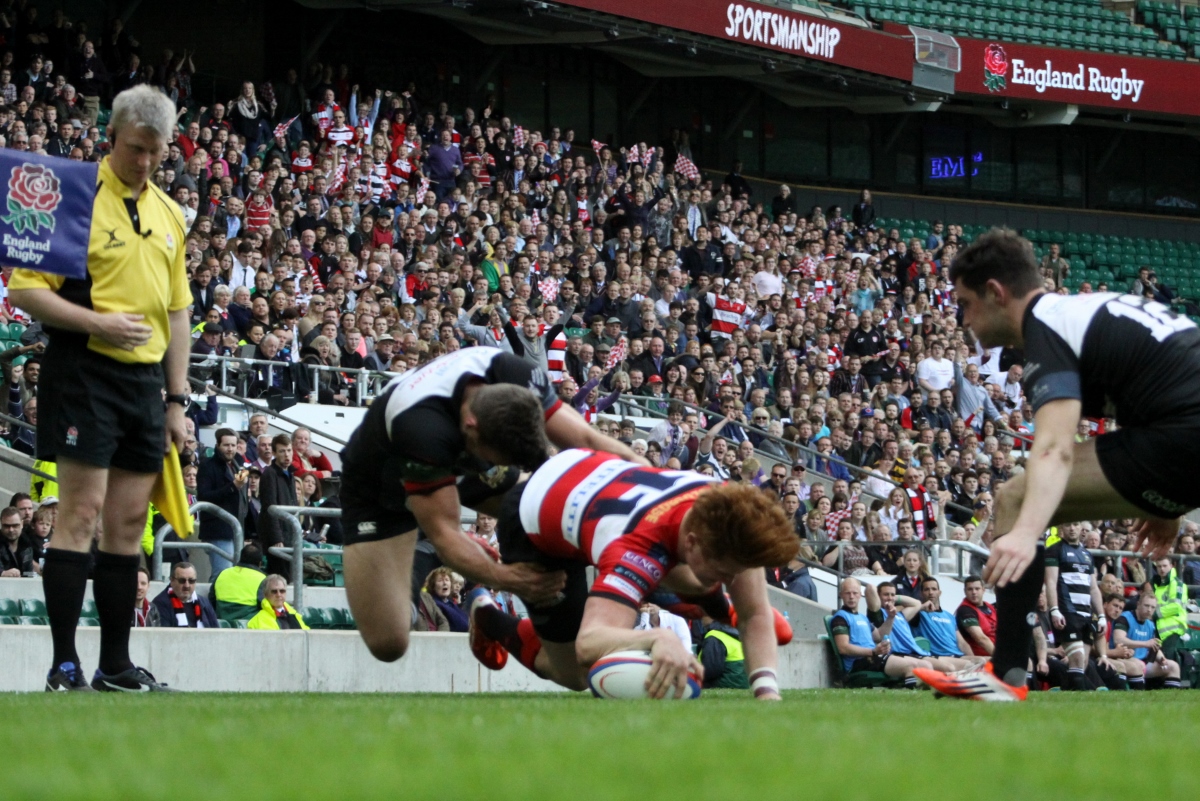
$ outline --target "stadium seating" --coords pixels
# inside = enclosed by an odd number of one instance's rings
[[[1200,9],[1195,6],[1178,6],[1174,3],[1157,0],[1138,0],[1137,12],[1144,25],[1154,27],[1167,42],[1173,43],[1185,49],[1189,56],[1200,57]]]
[[[940,30],[953,35],[1172,59],[1184,59],[1188,54],[1185,48],[1191,39],[1183,37],[1194,30],[1189,19],[1186,26],[1173,4],[1141,0],[1144,4],[1168,7],[1180,23],[1169,28],[1133,24],[1125,13],[1103,8],[1099,0],[960,0],[840,0],[861,16],[877,23],[888,22]]]

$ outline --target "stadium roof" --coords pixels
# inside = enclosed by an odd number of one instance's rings
[[[878,29],[848,10],[822,4],[734,2],[717,0],[450,0],[372,0],[373,10],[403,10],[442,18],[482,42],[496,46],[573,45],[599,49],[647,77],[728,77],[752,83],[792,106],[845,106],[864,113],[930,111],[952,101],[957,110],[989,114],[998,124],[1023,125],[1071,124],[1083,108],[1101,116],[1184,120],[1200,116],[1200,63],[966,38],[889,23]],[[358,0],[297,0],[307,7],[324,9],[362,8]]]

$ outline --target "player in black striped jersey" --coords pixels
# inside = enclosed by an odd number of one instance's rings
[[[492,465],[515,465],[534,470],[549,454],[549,441],[560,447],[588,447],[640,460],[628,447],[588,426],[579,414],[560,402],[545,370],[495,348],[469,348],[449,353],[393,380],[375,400],[343,452],[341,498],[346,549],[344,560],[347,598],[364,641],[376,657],[387,662],[400,658],[407,649],[412,607],[411,587],[418,526],[443,561],[471,581],[533,599],[553,598],[563,585],[565,576],[525,564],[499,564],[461,530],[461,501],[494,516],[503,493],[516,482],[517,470],[497,471]]]
[[[997,587],[998,629],[991,673],[985,674],[994,694],[1016,699],[1013,688],[1023,684],[1031,635],[1029,615],[1034,610],[1045,570],[1037,548],[1048,526],[1099,518],[1136,518],[1137,547],[1147,553],[1165,554],[1175,539],[1180,514],[1200,505],[1200,485],[1176,467],[1200,458],[1200,332],[1193,323],[1155,302],[1134,296],[1105,293],[1070,296],[1046,293],[1030,243],[1010,230],[994,230],[981,236],[955,259],[950,269],[964,321],[984,347],[1008,346],[1025,350],[1023,386],[1033,408],[1036,435],[1023,474],[1005,483],[996,494],[994,521],[996,538],[983,577]],[[1118,430],[1076,444],[1075,432],[1082,417],[1116,417]],[[955,696],[954,681],[940,682],[937,689]]]
[[[1093,559],[1081,540],[1082,528],[1078,523],[1069,523],[1059,527],[1061,539],[1045,549],[1045,586],[1052,625],[1055,630],[1055,639],[1065,650],[1068,670],[1067,689],[1087,690],[1085,673],[1093,642],[1100,657],[1107,656],[1107,627]],[[1094,612],[1099,614],[1098,623],[1094,617]]]

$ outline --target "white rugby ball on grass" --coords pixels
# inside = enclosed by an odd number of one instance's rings
[[[589,685],[594,696],[607,699],[641,699],[648,698],[645,685],[651,669],[652,661],[650,653],[646,651],[629,650],[610,653],[594,663],[588,674]],[[681,700],[693,700],[701,695],[701,685],[695,674],[689,674],[687,689]],[[665,697],[676,701],[674,689]]]

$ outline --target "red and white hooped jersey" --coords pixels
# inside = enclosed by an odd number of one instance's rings
[[[568,449],[551,458],[531,476],[520,500],[520,517],[523,528],[538,549],[549,555],[586,562],[598,568],[591,593],[637,608],[678,561],[676,554],[680,523],[701,492],[717,483],[715,479],[693,472],[644,467],[604,453],[583,449]]]

